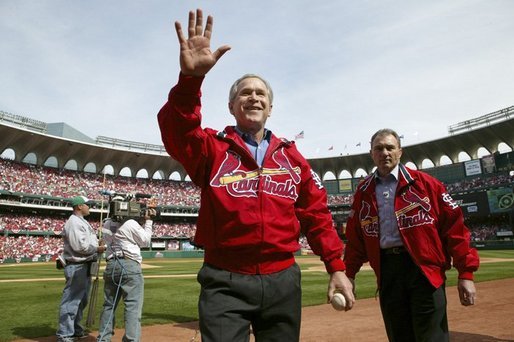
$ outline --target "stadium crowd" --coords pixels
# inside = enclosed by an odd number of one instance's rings
[[[154,196],[159,204],[179,206],[199,206],[199,190],[192,182],[174,181],[129,177],[106,175],[104,187],[103,174],[98,174],[45,167],[21,163],[0,158],[0,190],[65,198],[70,198],[70,194],[77,195],[83,195],[93,200],[100,201],[104,199],[99,191],[106,190],[125,194],[142,193]]]
[[[493,175],[488,177],[477,177],[460,181],[455,182],[450,184],[446,184],[446,187],[449,193],[454,193],[474,189],[486,188],[501,185],[512,184],[514,181],[514,175]]]
[[[97,201],[104,199],[100,191],[107,190],[125,194],[136,193],[150,194],[157,198],[158,204],[163,205],[199,207],[200,191],[192,182],[141,178],[106,175],[104,187],[102,174],[98,174],[45,167],[22,163],[0,158],[0,190],[67,198],[72,194],[80,194]],[[495,175],[487,177],[476,177],[446,185],[449,193],[514,183],[514,175]],[[328,205],[351,204],[354,195],[348,194],[328,195]]]
[[[67,219],[68,218],[17,214],[3,214],[0,218],[0,233],[4,233],[7,232],[16,234],[30,232],[36,232],[53,233],[53,235],[60,235]],[[195,227],[194,223],[170,223],[158,221],[154,222],[153,237],[165,237],[190,238],[194,235]],[[99,222],[89,222],[96,229],[98,229]]]
[[[37,259],[42,256],[46,256],[47,260],[61,253],[63,246],[62,240],[59,238],[54,238],[47,236],[0,236],[0,264],[6,259],[13,259],[18,262],[23,258]]]
[[[100,193],[101,190],[111,190],[121,193],[142,193],[154,195],[160,205],[199,207],[199,189],[190,182],[139,178],[107,175],[104,183],[103,175],[30,165],[0,158],[0,190],[65,198],[69,198],[71,194],[80,194],[98,201],[105,199]],[[67,217],[61,216],[50,216],[8,213],[0,215],[0,243],[0,261],[6,259],[34,258],[40,255],[57,255],[62,248],[62,241],[58,237],[61,233]],[[186,222],[176,223],[157,221],[154,225],[154,238],[188,239],[193,237],[196,229],[195,224]],[[450,193],[473,189],[514,183],[514,176],[496,175],[489,177],[477,177],[446,185]],[[504,224],[482,223],[469,223],[473,241],[482,241],[496,238],[497,231],[510,228]],[[328,206],[351,205],[353,198],[352,194],[328,195]],[[305,238],[300,238],[302,248],[309,248]],[[27,231],[45,236],[26,235]],[[97,229],[98,223],[91,223]]]

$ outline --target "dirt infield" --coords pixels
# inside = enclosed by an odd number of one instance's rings
[[[492,281],[477,283],[477,298],[476,305],[469,307],[464,307],[460,305],[456,288],[452,287],[447,288],[449,322],[452,342],[514,342],[514,279]],[[353,310],[346,312],[338,312],[332,309],[329,304],[309,307],[303,309],[301,342],[368,342],[387,341],[380,313],[378,301],[374,299],[358,300]],[[201,340],[198,331],[198,321],[189,323],[148,326],[142,328],[142,341],[157,342],[165,341],[190,342]],[[17,340],[26,342],[33,341],[48,342],[55,341],[56,337],[46,337],[29,340]],[[117,330],[113,342],[121,341],[123,330]],[[80,340],[86,342],[95,342],[96,331],[86,339]]]

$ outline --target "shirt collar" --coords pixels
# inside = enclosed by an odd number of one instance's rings
[[[256,141],[253,138],[250,134],[246,133],[241,130],[236,126],[234,126],[234,128],[236,132],[245,142],[250,144],[257,145]],[[266,140],[269,144],[271,136],[271,131],[265,128],[264,131],[264,139],[262,140]]]
[[[398,181],[399,169],[399,164],[397,164],[391,171],[387,176],[383,177],[379,176],[378,172],[376,172],[376,179],[382,182],[385,181],[392,176],[392,178],[393,176],[395,181]]]

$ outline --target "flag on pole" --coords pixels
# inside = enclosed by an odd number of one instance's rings
[[[356,148],[357,147],[361,146],[361,142],[360,142],[356,144]]]
[[[333,146],[330,146],[328,149],[329,151],[332,150],[333,150]]]
[[[301,131],[301,132],[295,135],[295,140],[299,139],[303,139],[304,137],[304,131]]]

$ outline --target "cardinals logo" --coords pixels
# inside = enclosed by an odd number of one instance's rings
[[[362,200],[361,209],[359,213],[359,217],[360,223],[365,235],[372,237],[378,237],[379,233],[379,229],[378,216],[370,216],[371,209],[370,211],[371,205],[368,203]]]
[[[409,204],[395,212],[397,218],[398,226],[400,230],[433,223],[434,219],[430,214],[431,206],[428,196],[421,198],[410,186],[409,189],[401,195],[404,201]]]
[[[241,165],[240,156],[232,151],[227,151],[224,159],[215,175],[211,180],[210,185],[214,187],[226,187],[228,193],[235,197],[256,197],[261,182],[261,190],[266,193],[273,195],[292,199],[296,200],[298,196],[296,186],[301,180],[299,167],[293,167],[284,153],[283,148],[273,153],[272,157],[273,161],[277,164],[278,168],[261,168],[248,171],[239,169]],[[284,181],[282,176],[280,181],[274,179],[276,175],[288,175],[289,177]]]

